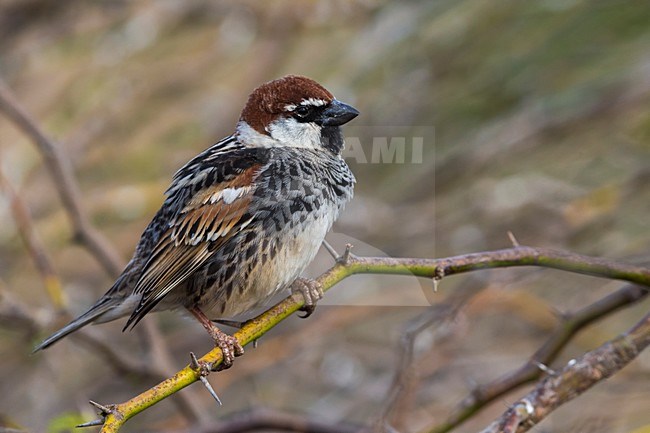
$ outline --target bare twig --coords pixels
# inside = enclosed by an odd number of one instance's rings
[[[582,329],[592,323],[624,307],[635,303],[647,297],[650,292],[648,288],[635,285],[626,285],[615,292],[595,302],[572,314],[565,315],[556,330],[525,364],[516,370],[486,384],[478,386],[458,405],[449,418],[442,423],[426,430],[427,433],[445,433],[450,431],[472,416],[478,411],[509,392],[523,385],[534,381],[540,378],[544,372],[540,369],[539,365],[549,366],[556,358],[569,341]]]
[[[115,350],[100,338],[96,338],[83,329],[69,337],[87,346],[117,373],[123,375],[134,375],[140,378],[159,381],[166,377],[165,373],[150,365],[133,360]],[[10,328],[15,328],[27,331],[31,335],[41,331],[43,326],[30,311],[27,307],[11,296],[9,292],[0,285],[0,323]]]
[[[373,428],[372,432],[386,431],[391,425],[395,425],[395,421],[391,419],[397,407],[404,405],[404,397],[408,391],[412,390],[415,379],[414,365],[415,361],[415,343],[418,336],[424,331],[436,325],[453,322],[461,308],[481,289],[476,289],[474,278],[469,280],[444,303],[437,304],[410,321],[402,335],[398,352],[399,356],[393,379],[388,389],[388,394],[384,401],[383,407]]]
[[[24,201],[15,191],[12,185],[0,169],[0,187],[10,201],[12,214],[20,236],[34,264],[41,276],[50,299],[60,315],[69,319],[60,280],[52,261],[35,229],[31,215]],[[156,372],[156,369],[128,360],[103,341],[83,331],[73,335],[73,338],[82,342],[93,350],[120,374],[136,374],[142,377],[160,380],[165,377],[162,372]],[[17,301],[12,299],[6,294],[2,300],[2,304],[7,312],[13,312],[12,318],[31,332],[42,329],[28,309]],[[17,322],[11,322],[15,326]]]
[[[81,193],[69,162],[58,148],[57,144],[44,133],[33,119],[18,102],[4,82],[0,78],[0,110],[35,143],[43,157],[73,228],[75,239],[90,252],[104,268],[109,275],[115,278],[120,274],[124,266],[124,262],[108,240],[92,225],[81,203]],[[169,351],[158,330],[151,321],[143,323],[142,333],[148,341],[149,352],[153,354],[150,359],[151,371],[148,376],[152,375],[160,381],[161,371],[172,373]],[[80,338],[99,351],[119,370],[126,368],[137,371],[129,362],[125,361],[103,342],[85,336]],[[197,409],[192,397],[185,395],[179,402],[179,406],[186,417],[192,421],[205,419]],[[33,231],[28,230],[22,237],[28,242],[29,249],[39,253],[34,256],[40,260],[40,251],[44,251],[38,242],[33,244]],[[37,261],[37,267],[45,266],[43,272],[53,272],[53,268]],[[60,279],[45,279],[47,286],[51,280],[57,283],[60,290]],[[48,291],[57,292],[49,287]]]
[[[13,218],[17,226],[18,231],[35,266],[41,275],[48,295],[52,303],[61,315],[69,319],[70,315],[67,310],[59,276],[55,269],[52,261],[35,229],[31,215],[24,201],[15,191],[12,185],[0,169],[0,187],[9,199]],[[155,367],[148,366],[128,360],[103,341],[83,331],[72,335],[75,340],[80,341],[94,351],[120,374],[136,374],[141,377],[157,380],[162,380],[166,376]],[[6,293],[2,298],[5,310],[13,312],[13,319],[19,319],[26,329],[37,330],[41,328],[29,310],[17,301],[10,298]]]
[[[13,218],[23,242],[36,268],[40,274],[47,293],[52,303],[57,310],[61,311],[65,310],[66,305],[64,293],[59,278],[40,238],[34,229],[30,213],[24,202],[16,192],[2,171],[0,169],[0,188],[8,198]]]
[[[336,260],[340,257],[339,256],[335,249],[325,240],[323,240],[323,246],[327,252],[331,255],[334,260]]]
[[[516,238],[512,231],[508,231],[507,234],[510,241],[513,246],[516,247],[520,246],[520,244]]]
[[[32,118],[20,105],[13,96],[4,82],[0,79],[0,111],[4,112],[6,116],[34,142],[42,155],[46,166],[54,180],[54,184],[70,219],[74,233],[75,239],[84,244],[100,262],[111,276],[119,275],[123,267],[123,261],[107,239],[98,232],[90,223],[87,215],[81,204],[79,188],[73,176],[69,161],[63,155],[53,140],[49,139]]]
[[[630,330],[596,349],[585,354],[576,360],[570,360],[560,373],[554,376],[548,376],[542,381],[528,394],[513,405],[498,419],[480,433],[519,433],[527,431],[561,405],[572,400],[593,386],[611,376],[623,368],[650,344],[650,314],[648,314]]]

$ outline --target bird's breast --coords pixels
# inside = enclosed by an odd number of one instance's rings
[[[199,304],[212,318],[225,318],[244,313],[263,304],[275,294],[287,288],[305,269],[314,258],[326,235],[345,204],[351,198],[354,179],[346,166],[337,165],[336,169],[310,160],[288,159],[276,161],[275,165],[261,174],[255,194],[256,205],[253,222],[215,255],[212,263],[205,268],[204,280],[208,282],[203,288]]]

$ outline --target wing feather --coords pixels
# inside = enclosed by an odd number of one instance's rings
[[[252,221],[253,217],[250,208],[253,197],[255,180],[263,165],[258,163],[249,167],[230,180],[210,186],[199,191],[189,200],[171,223],[169,228],[160,239],[143,269],[140,279],[136,284],[133,293],[142,295],[141,301],[126,323],[124,329],[134,326],[170,292],[183,283],[229,240]]]

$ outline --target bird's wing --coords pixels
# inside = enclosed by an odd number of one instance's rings
[[[251,207],[257,177],[265,165],[260,152],[253,149],[245,149],[222,155],[218,163],[204,169],[217,170],[213,175],[207,175],[213,181],[201,187],[185,201],[174,219],[170,222],[168,230],[161,236],[143,270],[140,278],[133,290],[133,294],[142,294],[139,304],[128,319],[124,329],[135,326],[147,313],[171,291],[182,283],[229,240],[253,221],[255,215]],[[197,189],[193,181],[194,177],[186,178],[176,176],[175,180],[179,179],[189,183],[184,187],[190,190]],[[196,178],[203,178],[202,173],[195,173]]]

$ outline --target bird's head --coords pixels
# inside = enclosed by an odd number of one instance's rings
[[[331,93],[315,81],[302,76],[289,75],[261,85],[252,92],[242,112],[237,129],[237,135],[242,143],[255,147],[287,146],[320,149],[325,148],[336,154],[340,153],[344,141],[339,127],[355,118],[359,113],[356,109],[335,99]]]

